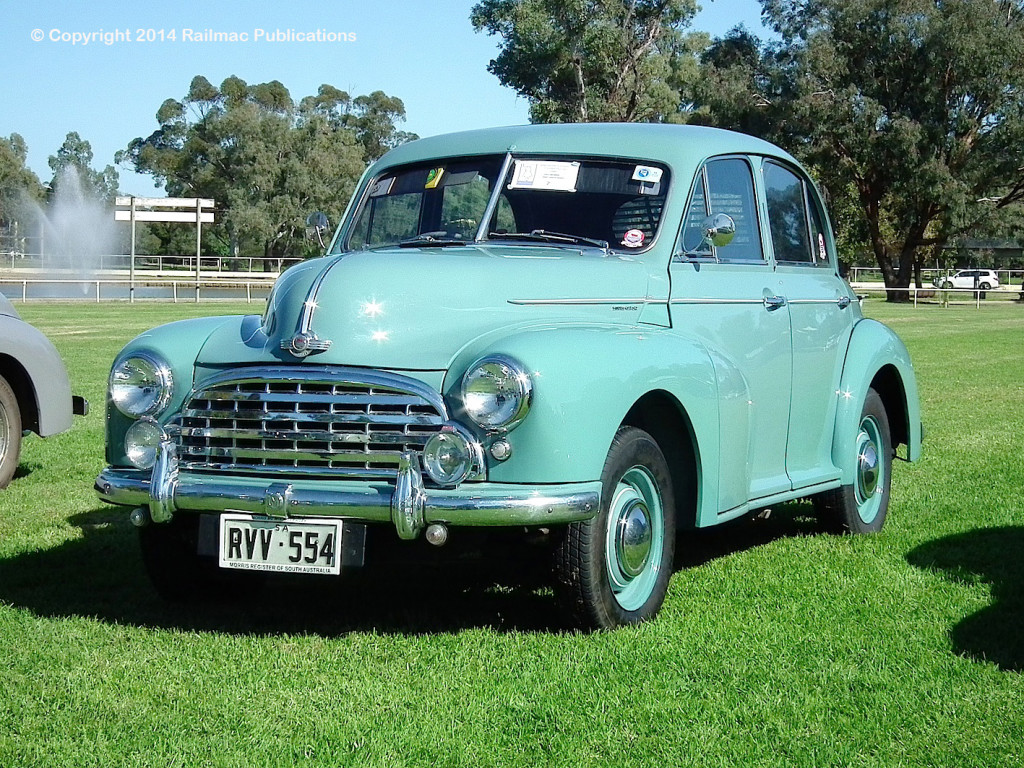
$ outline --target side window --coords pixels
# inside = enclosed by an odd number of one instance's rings
[[[697,176],[690,204],[684,217],[681,238],[682,249],[689,255],[712,255],[711,246],[703,242],[703,224],[708,215],[706,203],[704,170],[702,168]]]
[[[815,201],[813,192],[810,187],[806,185],[808,210],[810,214],[810,221],[812,240],[812,261],[817,266],[829,266],[829,262],[827,246],[827,239],[823,222],[823,218],[820,207]]]
[[[712,254],[710,245],[700,245],[703,235],[703,222],[708,215],[727,214],[735,224],[735,235],[729,245],[716,248],[715,255],[721,261],[763,262],[764,258],[755,204],[752,172],[749,163],[736,157],[708,162],[698,176],[690,206],[683,220],[682,246],[690,254]],[[706,196],[704,185],[706,181]]]
[[[777,262],[811,264],[815,261],[811,245],[804,182],[790,170],[771,162],[766,162],[764,166],[764,178],[771,237]]]

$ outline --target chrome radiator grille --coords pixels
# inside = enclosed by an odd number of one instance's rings
[[[432,435],[441,430],[447,416],[441,396],[420,382],[402,376],[342,368],[293,369],[287,368],[233,370],[199,383],[173,426],[182,470],[243,474],[364,479],[386,479],[395,478],[401,452],[420,451]]]

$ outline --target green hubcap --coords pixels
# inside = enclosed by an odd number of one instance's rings
[[[881,492],[884,487],[884,465],[881,454],[882,441],[879,425],[873,416],[865,416],[862,420],[857,438],[857,468],[855,490],[858,513],[863,522],[867,524],[871,523],[878,513],[881,503]]]
[[[615,600],[626,610],[639,610],[652,593],[663,566],[660,556],[664,541],[664,512],[656,481],[645,467],[636,466],[628,469],[616,486],[610,505],[606,535],[605,551],[606,570]]]

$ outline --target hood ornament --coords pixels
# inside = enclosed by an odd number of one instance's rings
[[[311,354],[323,352],[330,348],[333,342],[328,339],[320,339],[314,332],[298,332],[292,338],[281,341],[281,348],[298,358],[303,358]]]

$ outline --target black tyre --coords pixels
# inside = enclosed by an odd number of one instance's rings
[[[991,289],[991,285],[990,284],[986,282],[982,282],[979,286],[980,290],[987,291]]]
[[[195,515],[178,515],[169,523],[152,523],[138,530],[144,568],[155,590],[163,599],[173,602],[191,602],[220,598],[232,591],[250,591],[260,589],[264,583],[264,574],[232,571],[219,568],[214,556],[198,555],[199,517]]]
[[[951,289],[954,287],[952,282],[950,281],[945,281],[942,286],[942,288],[947,289]]]
[[[856,438],[847,450],[855,452],[857,470],[854,483],[814,496],[815,507],[825,527],[835,532],[854,533],[871,533],[880,531],[885,523],[889,503],[893,452],[889,426],[884,404],[875,390],[869,389],[863,408]]]
[[[20,410],[16,396],[6,380],[0,375],[0,489],[4,488],[9,484],[17,469],[19,461],[22,432],[22,423]]]
[[[622,427],[614,438],[602,472],[602,503],[598,515],[590,520],[569,525],[556,551],[556,574],[559,599],[577,626],[590,629],[607,629],[652,619],[663,604],[671,574],[675,544],[675,505],[669,469],[661,449],[648,433],[633,427]]]

